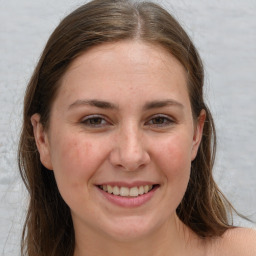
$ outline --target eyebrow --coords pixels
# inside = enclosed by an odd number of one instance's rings
[[[164,107],[169,106],[176,106],[182,108],[184,108],[184,105],[177,101],[171,99],[167,99],[165,100],[158,100],[146,103],[143,108],[143,110],[147,110],[151,109]]]
[[[69,109],[71,109],[75,107],[84,106],[93,106],[98,108],[107,109],[118,109],[118,106],[112,103],[100,100],[93,99],[91,100],[78,100],[71,104],[68,108]]]
[[[88,106],[88,105],[91,106],[103,109],[119,109],[119,106],[115,104],[105,101],[93,99],[92,100],[88,100],[84,99],[85,100],[78,100],[73,103],[70,105],[69,105],[68,109],[71,109],[75,107]],[[143,107],[143,111],[147,110],[169,106],[176,106],[182,108],[184,108],[184,105],[179,102],[176,101],[171,99],[166,99],[168,100],[157,100],[149,102],[147,102]]]

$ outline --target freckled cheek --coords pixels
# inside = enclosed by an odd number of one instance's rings
[[[61,179],[65,179],[68,183],[72,183],[76,185],[83,182],[83,183],[87,181],[93,173],[95,171],[93,167],[94,165],[94,157],[92,143],[89,141],[79,140],[79,138],[71,137],[71,138],[63,140],[57,146],[54,150],[53,161],[53,165],[54,171],[56,176],[60,176]]]
[[[176,139],[171,139],[164,141],[161,145],[156,151],[156,160],[157,160],[162,171],[164,171],[166,176],[170,176],[168,177],[172,179],[178,178],[185,179],[183,178],[188,179],[190,172],[191,161],[190,156],[191,151],[188,142],[181,138],[177,137]]]

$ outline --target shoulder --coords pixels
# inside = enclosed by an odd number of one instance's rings
[[[256,254],[256,230],[254,229],[242,228],[233,228],[226,231],[221,238],[216,239],[216,241],[212,244],[214,244],[213,248],[214,250],[217,254],[215,255],[232,256],[255,256]]]

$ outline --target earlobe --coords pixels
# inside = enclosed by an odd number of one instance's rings
[[[31,123],[33,127],[33,131],[36,144],[40,157],[41,162],[47,169],[51,170],[53,169],[52,166],[50,152],[50,147],[48,137],[41,122],[40,121],[40,115],[36,113],[37,114],[35,114],[31,116]]]
[[[203,109],[202,109],[198,118],[196,124],[194,132],[193,143],[192,149],[191,160],[192,161],[194,160],[197,154],[198,149],[201,142],[202,137],[203,133],[203,130],[206,117],[206,111]]]

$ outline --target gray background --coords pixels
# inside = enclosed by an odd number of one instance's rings
[[[220,187],[238,210],[256,221],[256,95],[256,0],[222,0],[209,1],[199,0],[166,0],[164,1],[157,1],[170,10],[181,23],[194,41],[204,61],[206,72],[206,98],[215,118],[218,136],[218,152],[214,175]],[[18,174],[16,156],[17,144],[21,121],[22,107],[22,100],[26,85],[48,37],[63,16],[85,1],[71,0],[0,0],[0,143],[0,255],[19,255],[18,250],[22,224],[27,203],[25,190]],[[236,219],[236,224],[244,226],[253,226],[244,220]]]

